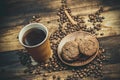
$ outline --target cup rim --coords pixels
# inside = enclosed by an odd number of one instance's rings
[[[19,41],[24,47],[29,48],[33,48],[37,47],[41,45],[47,40],[48,36],[48,31],[47,26],[46,28],[43,24],[39,23],[32,23],[28,24],[20,30],[18,40],[19,38]],[[25,45],[22,40],[24,34],[23,34],[21,39],[20,36],[25,28],[26,28],[32,25],[36,25],[35,24],[42,26],[45,30],[46,31],[46,35],[45,39],[41,42],[35,45],[31,46]],[[30,29],[32,29],[31,27]],[[33,28],[34,28],[34,27],[33,26]],[[28,31],[28,30],[27,29],[27,31]],[[25,30],[25,32],[26,32],[26,31]]]

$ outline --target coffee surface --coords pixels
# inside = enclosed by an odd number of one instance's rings
[[[25,45],[32,46],[36,45],[40,43],[45,39],[46,35],[44,31],[40,29],[34,29],[36,28],[32,29],[31,29],[26,32],[25,33],[23,37],[23,40],[22,40]]]

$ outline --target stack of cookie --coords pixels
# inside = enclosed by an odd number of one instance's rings
[[[85,34],[77,37],[76,37],[74,41],[69,41],[65,43],[62,49],[62,51],[61,55],[62,59],[68,62],[73,62],[77,60],[83,60],[87,59],[95,54],[96,54],[97,50],[98,52],[99,46],[97,39],[93,36]]]

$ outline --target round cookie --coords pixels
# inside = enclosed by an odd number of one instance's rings
[[[68,41],[70,42],[66,42],[62,49],[62,56],[64,60],[69,61],[73,61],[79,58],[79,54],[78,43],[74,41]]]
[[[75,41],[78,43],[79,47],[80,53],[84,54],[88,56],[92,56],[95,52],[96,54],[96,52],[98,48],[98,43],[95,37],[94,37],[90,35],[84,35],[86,36],[78,37],[77,37]]]

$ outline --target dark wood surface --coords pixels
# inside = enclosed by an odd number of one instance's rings
[[[104,77],[102,80],[119,80],[120,78],[120,67],[119,69],[120,63],[120,44],[119,39],[120,41],[120,36],[114,36],[110,37],[107,37],[98,39],[100,43],[101,46],[106,49],[106,50],[105,54],[107,58],[106,57],[106,62],[105,60],[103,67],[104,65],[103,69]],[[4,54],[0,54],[0,58],[1,60],[2,58],[2,62],[0,59],[0,79],[1,78],[5,80],[7,79],[10,80],[33,80],[39,78],[39,80],[42,80],[43,76],[41,75],[33,75],[24,73],[24,71],[26,68],[26,67],[21,65],[17,54],[16,55],[17,51],[13,51],[11,52],[7,52]],[[64,70],[66,71],[58,71],[50,73],[47,74],[50,75],[46,78],[49,80],[52,80],[52,75],[59,75],[63,78],[61,79],[64,80],[64,78],[68,75],[72,74],[72,72],[70,71]],[[85,80],[100,80],[97,78],[92,78],[89,77],[85,78]]]
[[[24,25],[28,24],[32,17],[32,16],[36,15],[40,15],[41,16],[41,20],[40,23],[42,23],[48,27],[50,34],[56,30],[58,26],[58,21],[57,23],[58,16],[56,15],[57,9],[59,9],[61,0],[5,0],[0,3],[3,3],[2,7],[0,9],[2,8],[3,9],[4,8],[3,12],[0,15],[1,19],[0,20],[0,80],[36,80],[36,78],[40,78],[37,80],[42,80],[43,76],[37,75],[32,75],[26,74],[25,75],[24,70],[26,67],[21,65],[17,55],[16,54],[18,49],[23,49],[23,48],[19,43],[17,37],[18,34],[21,29]],[[71,8],[73,16],[74,15],[80,15],[85,17],[86,18],[87,18],[87,14],[92,13],[93,13],[101,6],[103,6],[105,10],[105,12],[101,15],[105,16],[105,19],[103,23],[103,30],[102,30],[97,33],[104,33],[104,35],[102,36],[96,36],[99,38],[100,44],[106,50],[105,55],[107,56],[107,60],[105,61],[104,68],[104,76],[103,80],[120,80],[120,67],[119,69],[120,63],[120,16],[120,1],[118,0],[68,0],[68,6]],[[69,74],[73,74],[69,71],[63,71],[59,72],[55,72],[49,73],[48,80],[51,80],[52,75],[60,75],[62,78],[62,80]],[[96,79],[88,77],[83,80],[101,80],[96,78]],[[50,23],[47,22],[49,21]]]
[[[32,17],[32,16],[36,15],[40,15],[41,17],[39,22],[43,24],[49,29],[49,33],[51,34],[53,32],[58,28],[58,24],[57,19],[59,18],[56,14],[58,9],[60,8],[61,4],[61,0],[24,0],[15,0],[13,1],[5,0],[5,2],[7,6],[5,12],[4,10],[5,14],[1,17],[0,26],[1,30],[0,31],[0,52],[16,50],[20,49],[24,49],[23,48],[19,43],[17,37],[20,30],[24,25],[28,24]],[[99,0],[78,0],[72,1],[74,0],[68,0],[68,7],[70,7],[73,15],[78,15],[82,16],[86,18],[87,25],[92,25],[87,22],[88,17],[87,15],[91,13],[93,13],[98,10],[100,6],[102,6],[104,7],[104,11],[102,14],[105,18],[104,22],[102,24],[102,30],[98,31],[98,33],[104,33],[104,36],[98,36],[96,37],[101,37],[115,35],[119,35],[120,33],[120,12],[120,4],[119,6],[120,1],[119,0],[113,1],[115,0],[105,0],[107,1]],[[13,40],[14,38],[14,42]],[[12,44],[12,48],[11,46]],[[51,23],[48,23],[49,22]]]

